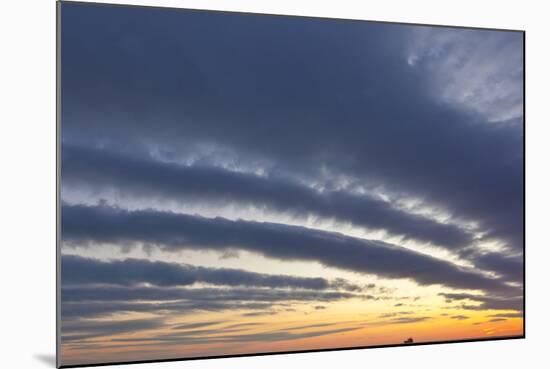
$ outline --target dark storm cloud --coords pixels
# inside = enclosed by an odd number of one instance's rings
[[[494,125],[481,115],[435,100],[428,71],[408,65],[406,52],[411,44],[410,26],[327,20],[201,12],[166,12],[159,10],[78,6],[68,4],[62,9],[68,16],[62,30],[63,142],[88,143],[135,152],[140,147],[174,157],[197,155],[203,160],[216,162],[227,157],[237,165],[262,165],[269,173],[282,173],[322,181],[326,172],[332,178],[342,174],[356,183],[383,187],[390,192],[420,198],[446,209],[455,217],[478,221],[488,237],[504,240],[514,250],[521,251],[523,244],[523,125]],[[522,33],[507,32],[502,41],[517,44],[520,53]],[[468,39],[481,38],[490,31],[468,31]]]
[[[279,288],[295,288],[319,290],[332,289],[340,289],[350,291],[360,291],[361,287],[340,279],[331,282],[323,278],[311,278],[264,274],[235,269],[213,268],[199,267],[186,264],[167,263],[142,259],[131,259],[106,261],[65,254],[61,259],[63,271],[62,280],[62,285],[81,284],[108,284],[128,286],[133,286],[144,283],[160,286],[181,286],[192,285],[196,283],[203,283],[228,286],[249,286]]]
[[[62,232],[65,245],[75,245],[85,247],[96,242],[104,242],[121,245],[152,244],[167,250],[196,249],[224,250],[229,248],[238,248],[283,260],[318,261],[324,265],[364,273],[370,273],[389,278],[409,278],[422,285],[442,284],[446,286],[465,289],[501,290],[511,290],[498,280],[487,278],[475,272],[466,270],[448,262],[386,243],[350,237],[341,234],[281,224],[252,222],[239,220],[234,222],[223,218],[210,218],[150,210],[136,211],[129,211],[107,206],[65,205],[62,210]]]
[[[258,208],[287,213],[304,218],[311,215],[327,218],[373,229],[383,229],[391,234],[452,248],[459,248],[469,245],[472,241],[472,236],[456,226],[440,223],[421,216],[400,211],[387,202],[365,195],[357,195],[343,191],[317,191],[288,178],[266,177],[226,170],[214,167],[186,166],[118,154],[104,150],[63,145],[62,170],[63,185],[80,189],[88,189],[94,192],[102,190],[117,190],[117,196],[134,196],[140,198],[168,200],[175,200],[181,203],[197,202],[211,206],[233,204],[247,206],[252,205]]]

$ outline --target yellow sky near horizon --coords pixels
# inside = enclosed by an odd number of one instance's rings
[[[303,338],[277,340],[273,341],[252,340],[190,344],[173,342],[169,344],[165,342],[152,343],[151,337],[174,332],[171,328],[167,328],[122,334],[90,340],[88,345],[83,346],[67,344],[61,346],[62,361],[66,364],[144,360],[244,354],[254,354],[266,352],[293,351],[402,344],[405,339],[412,337],[416,343],[518,336],[523,335],[523,318],[519,317],[491,322],[491,315],[504,313],[500,310],[469,311],[465,320],[457,320],[450,317],[458,315],[466,315],[463,309],[450,309],[443,307],[434,307],[429,314],[429,319],[410,323],[392,323],[380,318],[380,314],[387,314],[387,310],[372,310],[368,313],[357,313],[357,305],[365,302],[351,301],[332,303],[327,309],[320,311],[307,311],[303,308],[293,312],[282,312],[272,316],[243,318],[238,312],[223,312],[201,313],[171,320],[170,327],[178,324],[211,321],[228,322],[212,326],[212,333],[202,336],[216,338],[235,335],[229,330],[224,333],[224,328],[236,324],[256,323],[236,334],[252,335],[284,331],[290,331],[297,334],[311,332],[344,331]],[[143,339],[132,343],[111,341],[118,338]],[[422,311],[401,316],[409,318],[425,316]],[[143,317],[143,314],[132,314],[125,319]],[[406,310],[402,309],[394,309],[395,313]],[[191,334],[201,329],[190,329]]]
[[[270,275],[290,275],[298,277],[321,277],[330,280],[341,278],[360,286],[375,285],[372,289],[365,290],[362,294],[374,296],[374,300],[355,298],[333,301],[322,301],[290,302],[286,308],[273,304],[273,315],[243,316],[251,310],[233,310],[217,312],[199,312],[188,315],[168,314],[162,328],[123,333],[88,340],[84,343],[62,343],[62,362],[68,364],[196,357],[261,353],[265,352],[292,351],[400,344],[410,336],[417,342],[426,342],[473,339],[507,336],[521,336],[523,332],[523,317],[495,318],[490,315],[503,314],[518,314],[512,310],[464,310],[458,302],[447,302],[439,293],[458,293],[481,294],[481,291],[454,289],[438,285],[422,286],[409,279],[391,279],[329,267],[313,261],[283,261],[240,250],[234,255],[216,251],[200,251],[186,250],[178,252],[136,248],[124,249],[111,244],[97,244],[92,248],[63,248],[64,254],[72,254],[104,260],[115,260],[135,258],[215,268],[233,268]],[[221,321],[226,323],[211,326],[212,331],[207,334],[196,330],[188,330],[189,335],[196,333],[202,339],[212,338],[212,342],[186,343],[186,339],[179,341],[153,341],[155,336],[174,333],[173,327],[179,324],[208,322]],[[310,337],[291,337],[287,339],[249,339],[239,342],[237,335],[269,335],[287,331],[293,334],[312,333]],[[124,313],[106,319],[114,321],[159,317],[163,314]],[[228,325],[256,323],[238,332],[227,331]],[[318,324],[322,326],[287,330],[297,326]],[[228,336],[234,341],[220,342],[218,338]],[[131,339],[128,341],[111,341],[114,339]],[[187,288],[205,287],[199,284]],[[467,305],[477,305],[470,301]],[[314,306],[322,306],[318,311]]]

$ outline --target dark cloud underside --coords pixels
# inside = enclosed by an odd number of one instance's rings
[[[273,211],[289,213],[303,217],[315,215],[373,229],[386,230],[391,234],[453,248],[467,247],[472,241],[472,236],[458,227],[437,222],[421,216],[400,211],[385,201],[368,196],[355,195],[344,191],[326,191],[320,192],[286,178],[268,177],[229,171],[214,167],[184,166],[145,159],[140,160],[135,158],[106,151],[79,147],[65,146],[63,151],[62,172],[64,185],[81,189],[98,190],[116,190],[118,195],[163,200],[174,200],[184,204],[192,202],[215,205],[238,204],[244,206],[253,205],[261,209],[267,208]]]
[[[61,292],[62,306],[62,314],[65,319],[88,317],[98,317],[107,316],[118,313],[139,312],[159,314],[174,313],[181,315],[188,315],[201,311],[217,312],[231,310],[252,310],[254,313],[287,306],[292,303],[305,303],[328,302],[354,298],[373,299],[371,295],[362,295],[346,292],[247,288],[222,289],[218,288],[170,288],[146,287],[95,286],[86,287],[64,287]]]
[[[232,221],[222,218],[209,218],[149,210],[131,211],[105,206],[88,206],[76,205],[63,207],[62,218],[64,241],[68,244],[84,246],[99,242],[124,245],[141,244],[152,244],[167,250],[196,249],[224,250],[234,248],[238,248],[283,260],[295,260],[316,261],[328,266],[364,273],[371,273],[390,278],[409,278],[420,284],[426,285],[439,284],[457,288],[505,291],[509,289],[498,280],[486,278],[475,272],[462,269],[448,262],[386,243],[355,238],[340,234],[281,224],[244,221]]]
[[[411,40],[408,26],[325,20],[199,12],[168,13],[161,10],[68,6],[64,9],[71,14],[64,26],[63,47],[63,142],[88,143],[134,152],[153,150],[169,157],[194,155],[207,162],[229,160],[238,166],[262,166],[270,172],[319,180],[328,171],[334,179],[341,174],[361,183],[384,186],[389,191],[422,198],[445,208],[454,215],[478,221],[486,231],[486,237],[504,240],[512,249],[521,250],[523,245],[523,131],[522,125],[495,125],[468,110],[435,101],[425,70],[412,68],[406,61],[406,51]],[[481,42],[491,31],[454,30]],[[507,33],[510,42],[521,41],[521,33]]]
[[[361,287],[342,280],[329,281],[323,278],[308,278],[278,275],[271,275],[244,271],[236,269],[208,268],[182,264],[149,261],[140,259],[127,259],[107,262],[76,256],[66,255],[62,257],[61,264],[63,269],[62,284],[66,286],[84,284],[109,284],[127,286],[133,286],[145,283],[164,287],[175,286],[185,286],[202,283],[225,286],[249,286],[279,288],[297,288],[317,290],[330,289],[342,289],[352,291],[359,291]]]

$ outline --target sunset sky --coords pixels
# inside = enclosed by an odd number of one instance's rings
[[[411,337],[417,342],[523,336],[523,33],[324,19],[72,3],[61,4],[61,365],[399,344]]]

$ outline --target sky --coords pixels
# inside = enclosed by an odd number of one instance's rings
[[[61,359],[63,365],[401,344],[409,338],[422,342],[523,336],[524,163],[523,158],[523,33],[515,32],[295,17],[73,3],[61,3]]]

